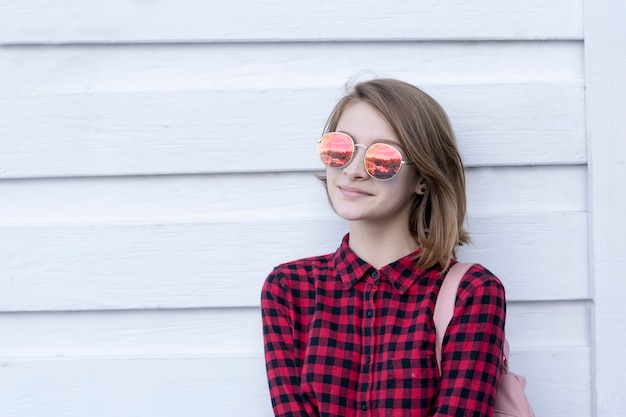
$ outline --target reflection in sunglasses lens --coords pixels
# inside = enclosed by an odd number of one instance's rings
[[[354,146],[351,138],[345,134],[335,133],[330,133],[322,137],[319,146],[319,154],[322,161],[325,165],[332,167],[341,167],[349,163],[353,155],[354,150]]]
[[[383,180],[387,180],[392,178],[399,173],[402,163],[402,157],[396,149],[391,146],[384,144],[373,144],[368,150],[366,156],[366,168],[369,174],[378,179]]]

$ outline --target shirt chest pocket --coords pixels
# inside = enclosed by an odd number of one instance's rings
[[[378,404],[384,404],[389,413],[385,415],[418,417],[417,416],[431,415],[434,409],[440,383],[440,379],[437,368],[434,353],[430,355],[427,351],[416,350],[405,352],[408,356],[410,353],[414,357],[397,357],[386,360],[384,364],[386,368],[380,390],[376,393]]]
[[[436,383],[439,377],[434,355],[429,355],[422,351],[424,355],[420,357],[402,358],[396,358],[387,360],[387,381],[390,388],[411,389],[433,387]]]

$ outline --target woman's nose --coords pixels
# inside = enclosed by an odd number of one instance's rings
[[[361,150],[359,148],[364,146],[355,145],[355,153],[350,163],[343,168],[343,173],[353,179],[367,178],[368,176],[367,172],[365,168],[363,154],[366,150],[365,149]]]

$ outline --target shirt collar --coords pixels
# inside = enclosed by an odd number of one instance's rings
[[[349,290],[368,273],[376,270],[374,267],[359,257],[348,245],[349,234],[345,234],[341,244],[334,256],[335,269],[343,283],[345,289]],[[421,252],[421,248],[395,261],[388,265],[383,266],[378,272],[382,274],[399,294],[404,294],[409,288],[425,270],[416,267],[416,261]]]

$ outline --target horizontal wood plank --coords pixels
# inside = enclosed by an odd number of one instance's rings
[[[393,76],[419,85],[446,84],[564,83],[581,82],[584,78],[584,43],[580,41],[547,41],[451,42],[276,43],[262,44],[231,43],[219,44],[98,45],[24,46],[0,48],[0,68],[6,69],[0,81],[0,91],[23,94],[139,92],[147,92],[246,89],[337,87],[349,80],[377,76]]]
[[[330,209],[322,183],[310,172],[289,173],[160,176],[130,177],[60,178],[0,181],[0,195],[7,197],[0,206],[0,225],[63,224],[111,222],[124,223],[154,223],[231,221],[297,219],[304,221],[323,218],[332,219],[337,216]],[[470,215],[481,217],[505,214],[524,214],[548,212],[582,212],[587,210],[587,167],[583,165],[565,165],[561,166],[537,166],[470,168],[466,171],[468,207]]]
[[[103,357],[148,356],[157,357],[186,355],[190,356],[257,355],[263,352],[262,337],[261,313],[259,308],[234,308],[214,309],[203,309],[117,310],[66,312],[0,313],[0,334],[12,335],[0,346],[0,357],[30,358],[37,357],[87,357],[98,358]]]
[[[589,261],[588,254],[588,226],[586,213],[562,213],[560,214],[481,218],[468,220],[468,228],[471,234],[472,245],[459,248],[458,258],[463,261],[480,262],[500,277],[507,289],[508,298],[512,300],[522,299],[527,300],[586,299],[591,298],[587,266]]]
[[[66,358],[23,360],[6,358],[0,359],[0,401],[6,414],[11,416],[52,415],[57,417],[108,416],[130,417],[148,415],[157,417],[174,416],[206,416],[209,409],[212,416],[244,415],[254,417],[267,417],[272,416],[262,355],[251,356],[203,357]],[[516,352],[511,355],[511,366],[528,378],[527,391],[536,414],[558,417],[591,416],[590,348],[554,349]]]
[[[587,211],[587,165],[567,165],[563,166],[491,167],[466,169],[467,205],[470,215],[484,217],[490,214],[515,213],[520,214],[527,214],[539,212],[578,212]]]
[[[145,356],[196,356],[253,355],[262,353],[262,333],[260,308],[183,309],[95,311],[69,312],[0,313],[0,334],[8,335],[0,346],[0,357],[22,358],[89,357],[95,358],[106,357]],[[590,305],[583,301],[560,301],[556,302],[510,302],[507,306],[507,338],[516,351],[539,349],[547,349],[554,346],[565,347],[590,347]]]
[[[527,380],[527,385],[525,390],[534,412],[537,416],[592,417],[592,384],[591,380],[592,366],[590,358],[591,352],[589,348],[580,348],[562,349],[557,346],[543,350],[521,351],[513,348],[510,359],[510,370],[524,376]]]
[[[319,136],[327,113],[336,99],[338,90],[330,88],[229,90],[79,94],[39,94],[0,98],[0,113],[3,117],[2,155],[0,161],[0,178],[208,173],[297,171],[319,169],[320,163],[315,153],[315,143]],[[447,110],[457,134],[459,145],[467,166],[535,165],[548,164],[583,164],[586,160],[584,117],[584,89],[582,83],[548,84],[467,85],[449,86],[434,85],[425,87]]]
[[[591,347],[591,304],[587,301],[550,301],[548,302],[507,302],[506,335],[513,351],[530,351],[538,349],[549,349],[555,347]],[[520,370],[524,368],[516,368]]]
[[[156,2],[136,2],[124,0],[103,4],[94,0],[86,1],[70,0],[61,4],[37,0],[30,0],[26,3],[5,2],[0,5],[0,42],[4,44],[26,43],[139,42],[274,41],[320,41],[458,39],[578,39],[583,37],[582,2],[565,0],[517,0],[505,2],[494,0],[482,0],[469,3],[461,0],[448,1],[445,5],[433,0],[414,2],[395,0],[384,2],[351,0],[339,2],[315,1],[295,4],[286,0],[263,1],[239,0],[225,2],[187,1],[184,7],[172,0]]]
[[[275,265],[288,260],[334,251],[347,228],[345,222],[338,220],[316,220],[306,221],[285,219],[276,221],[248,221],[207,223],[106,225],[2,226],[0,232],[0,311],[76,310],[140,308],[173,308],[223,306],[258,306],[262,281]],[[460,251],[460,260],[480,261],[500,277],[507,287],[509,300],[540,300],[585,299],[589,297],[587,269],[587,213],[548,213],[548,214],[497,216],[470,219],[469,225],[475,244]]]
[[[176,358],[160,357],[154,358],[146,357],[67,359],[52,359],[17,361],[0,358],[0,402],[3,406],[3,413],[9,416],[23,416],[48,415],[57,417],[102,416],[134,417],[139,416],[169,417],[188,416],[260,416],[267,417],[272,416],[262,356],[258,355],[252,357],[189,357]]]

